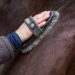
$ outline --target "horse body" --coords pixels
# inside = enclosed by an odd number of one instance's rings
[[[11,0],[9,3],[9,8],[3,8],[5,9],[3,10],[7,12],[7,15],[4,14],[1,19],[3,21],[1,22],[5,27],[6,29],[3,31],[1,30],[1,34],[7,33],[7,32],[15,30],[23,20],[24,18],[31,14],[33,15],[39,11],[40,13],[42,10],[53,9],[58,9],[58,10],[60,13],[60,17],[58,22],[54,28],[42,39],[38,46],[34,47],[32,51],[24,55],[22,55],[15,60],[11,66],[9,66],[8,70],[1,72],[6,72],[1,74],[2,75],[33,75],[75,75],[75,57],[75,26],[75,2],[74,0],[70,1],[66,0],[63,4],[63,0],[61,0],[61,2],[58,0],[56,1],[58,2],[52,1],[52,3],[51,5],[51,1],[48,0],[48,2],[45,0],[40,0],[40,3],[38,0],[34,1],[25,0],[21,1],[20,0],[16,0],[16,2],[15,4],[15,0]],[[11,27],[10,28],[6,28],[5,23],[6,24],[7,22],[7,26]],[[24,2],[28,3],[25,6]],[[21,3],[22,5],[22,6],[20,5]],[[2,18],[5,17],[5,19]],[[30,6],[31,3],[31,8]],[[10,9],[10,14],[9,12]],[[8,5],[6,6],[8,7]],[[60,3],[62,4],[59,4]],[[0,25],[1,26],[1,23]],[[1,27],[0,28],[1,29]]]

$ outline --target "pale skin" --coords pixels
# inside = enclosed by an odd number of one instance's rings
[[[16,35],[17,33],[20,38],[23,44],[23,42],[24,42],[32,36],[32,33],[29,29],[25,23],[26,22],[22,23],[22,25],[15,31]],[[45,25],[46,21],[49,17],[50,11],[45,11],[43,12],[42,12],[34,16],[33,17],[34,21],[36,22],[38,27],[43,27],[41,26]]]

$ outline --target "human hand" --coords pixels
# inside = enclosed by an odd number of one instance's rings
[[[15,32],[16,33],[17,33],[21,40],[23,42],[32,36],[32,33],[28,27],[24,22]],[[45,25],[46,21],[49,17],[50,11],[45,11],[43,12],[38,14],[34,16],[33,17],[34,22],[35,21],[38,26],[39,27],[43,27],[41,26]]]

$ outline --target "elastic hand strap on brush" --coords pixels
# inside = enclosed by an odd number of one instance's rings
[[[26,24],[33,34],[34,36],[38,37],[43,33],[42,29],[38,27],[38,26],[33,19],[31,15],[30,17],[26,18],[25,21]]]

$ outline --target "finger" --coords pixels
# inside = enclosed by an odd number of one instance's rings
[[[44,16],[37,20],[37,22],[38,24],[48,19],[50,15],[49,14],[45,14]]]
[[[38,24],[38,27],[41,27],[45,25],[46,23],[46,21],[41,22],[43,23]]]
[[[46,12],[42,12],[42,13],[35,16],[33,18],[37,24],[38,24],[47,19],[49,16],[50,11],[44,11]]]
[[[36,15],[35,17],[38,19],[39,19],[45,15],[50,13],[50,11],[45,11],[43,12],[42,12]]]

